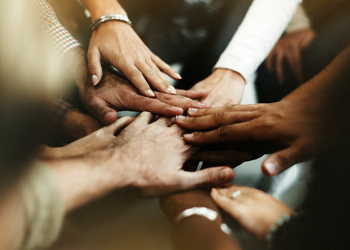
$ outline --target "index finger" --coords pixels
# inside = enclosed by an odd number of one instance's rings
[[[260,114],[256,112],[246,111],[248,112],[218,112],[211,115],[199,117],[193,117],[177,116],[175,120],[178,125],[184,128],[191,130],[212,130],[221,127],[221,126],[244,122],[257,118]]]

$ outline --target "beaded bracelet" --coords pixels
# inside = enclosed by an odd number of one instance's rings
[[[105,15],[100,17],[93,22],[90,27],[90,32],[91,34],[103,23],[111,21],[121,21],[129,24],[132,25],[132,23],[126,15],[116,14],[112,14],[110,15]]]

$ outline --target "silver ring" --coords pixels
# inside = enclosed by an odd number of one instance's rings
[[[241,191],[236,191],[231,194],[231,199],[235,199],[236,198],[240,195],[241,195]]]

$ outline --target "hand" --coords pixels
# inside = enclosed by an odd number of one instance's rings
[[[78,157],[84,155],[89,154],[93,152],[107,148],[112,142],[116,138],[115,135],[124,129],[128,125],[133,121],[133,117],[124,117],[117,119],[117,121],[110,125],[102,128],[86,136],[63,147],[59,147],[53,148],[46,146],[42,146],[39,153],[39,157],[45,159],[62,159],[74,157]]]
[[[176,118],[176,123],[183,128],[193,130],[202,130],[205,132],[196,132],[184,135],[184,140],[188,143],[197,145],[221,143],[237,143],[241,142],[260,143],[262,142],[275,144],[277,148],[281,147],[278,152],[271,155],[265,159],[262,165],[262,169],[264,173],[271,176],[278,174],[296,163],[311,159],[325,150],[332,143],[336,129],[339,124],[331,124],[332,129],[328,129],[333,119],[329,119],[328,112],[325,111],[329,109],[323,102],[324,98],[312,97],[297,101],[288,101],[286,100],[270,104],[242,105],[236,105],[214,108],[206,110],[199,110],[194,113],[189,112],[193,117],[186,117],[180,116]]]
[[[281,38],[270,53],[266,61],[267,68],[271,71],[275,68],[277,72],[278,78],[280,83],[284,83],[283,68],[283,63],[285,59],[299,84],[302,84],[304,80],[303,68],[302,57],[303,53],[310,43],[315,36],[315,32],[309,28],[305,30],[299,31],[288,34]],[[273,62],[275,63],[273,66]]]
[[[62,120],[62,132],[64,136],[66,142],[69,142],[77,140],[84,137],[101,128],[103,125],[92,116],[84,113],[79,110],[79,109],[72,107],[67,111]]]
[[[238,73],[228,69],[224,69],[218,68],[208,77],[202,81],[198,83],[191,88],[194,90],[203,89],[206,91],[206,95],[200,99],[200,101],[209,104],[214,107],[219,106],[233,104],[240,104],[245,84],[244,78]]]
[[[148,83],[149,83],[156,89],[161,92],[171,94],[176,94],[175,88],[171,85],[162,72],[177,80],[181,79],[181,76],[175,72],[172,68],[149,50],[129,24],[121,22],[108,22],[101,25],[92,35],[87,55],[88,59],[89,72],[92,80],[93,85],[98,84],[102,77],[101,59],[109,62],[126,76],[140,92],[143,96],[153,97],[155,96]]]
[[[125,110],[142,111],[148,111],[159,115],[168,116],[173,116],[181,114],[190,107],[199,108],[204,108],[209,106],[194,100],[202,97],[205,93],[203,90],[191,91],[178,90],[178,95],[172,95],[156,92],[155,93],[156,98],[151,98],[140,95],[136,88],[126,80],[122,79],[110,71],[106,71],[99,86],[94,87],[87,83],[77,86],[79,86],[80,99],[87,110],[97,118],[103,124],[108,125],[114,122],[117,118],[117,111]]]
[[[235,185],[228,184],[222,188],[213,188],[211,192],[211,196],[215,203],[236,220],[249,232],[259,239],[264,240],[269,231],[269,227],[286,214],[292,214],[293,210],[273,197],[263,192],[253,188],[237,186]],[[241,191],[240,195],[233,199],[231,198],[232,192]]]
[[[216,185],[230,181],[233,177],[233,171],[226,167],[219,167],[196,172],[186,172],[181,168],[193,151],[192,147],[184,143],[182,136],[184,131],[175,124],[168,118],[161,118],[155,122],[150,124],[154,116],[149,113],[144,112],[132,123],[117,136],[110,148],[116,148],[118,152],[118,164],[122,165],[127,169],[128,175],[131,180],[131,186],[135,188],[144,196],[151,197],[189,189],[211,185]]]

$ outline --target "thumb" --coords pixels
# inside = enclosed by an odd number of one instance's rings
[[[95,86],[101,81],[102,75],[101,57],[100,56],[99,50],[96,48],[97,49],[93,49],[90,53],[90,50],[87,56],[88,62],[88,66],[89,74],[91,78],[91,82],[93,86]]]
[[[291,147],[273,154],[266,158],[262,164],[262,170],[265,175],[269,176],[273,176],[282,172],[295,164],[300,162],[304,160],[303,158],[302,151],[298,150],[300,149],[296,147]]]
[[[114,134],[118,133],[130,124],[134,119],[135,118],[131,117],[126,116],[118,119],[114,123],[110,125],[110,130],[112,135],[116,135]]]
[[[118,116],[117,112],[113,109],[107,106],[105,102],[103,100],[97,99],[99,100],[94,101],[94,103],[91,103],[89,109],[92,114],[103,124],[105,125],[109,125],[116,121]]]
[[[234,173],[232,169],[227,167],[214,167],[206,169],[195,172],[183,172],[183,175],[180,180],[181,181],[180,185],[184,190],[187,189],[197,188],[201,187],[216,186],[225,184],[232,180],[234,176]]]

